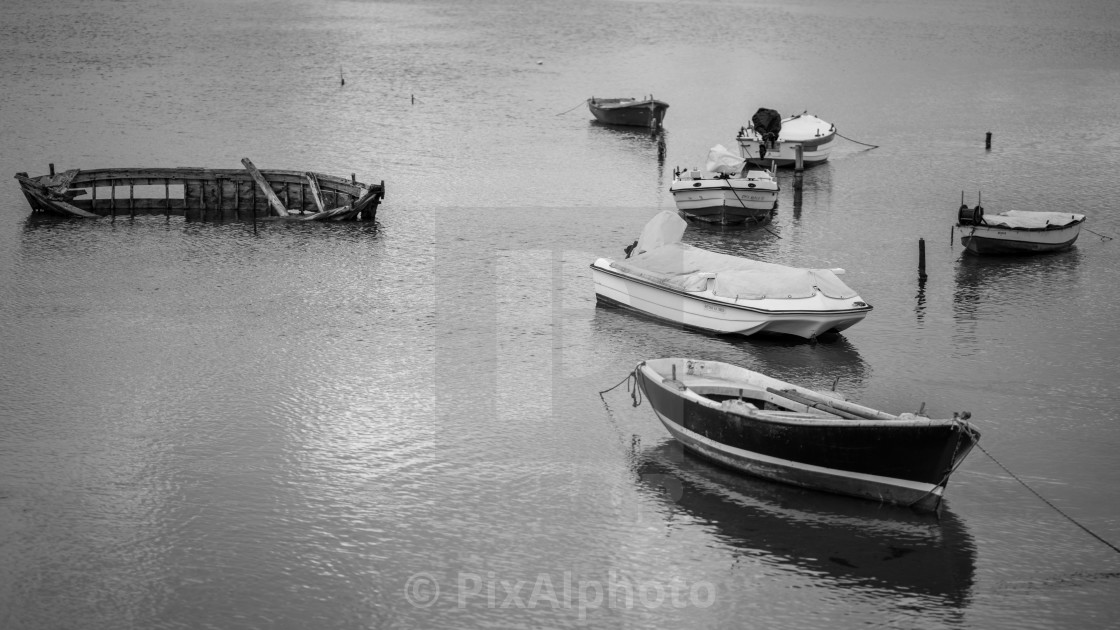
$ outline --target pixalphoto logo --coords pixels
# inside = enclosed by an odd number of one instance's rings
[[[608,609],[708,608],[716,602],[715,585],[706,581],[688,582],[678,577],[662,580],[639,580],[613,569],[602,579],[574,575],[572,571],[556,573],[543,572],[529,577],[507,577],[491,571],[483,573],[461,572],[444,580],[443,586],[432,573],[422,572],[411,575],[404,587],[405,598],[413,607],[428,608],[443,597],[445,602],[459,608],[481,606],[494,609],[535,609],[542,608],[576,610],[583,620],[591,610]]]

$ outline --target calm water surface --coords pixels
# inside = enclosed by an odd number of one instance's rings
[[[154,217],[83,222],[33,217],[13,180],[0,191],[0,361],[0,628],[371,628],[392,627],[1107,628],[1120,623],[1120,555],[1066,519],[1055,507],[1113,544],[1120,544],[1120,349],[1110,288],[1120,283],[1120,237],[1114,192],[1120,165],[1120,6],[1110,1],[870,2],[443,1],[17,2],[0,22],[0,172],[181,164],[234,169],[246,155],[263,168],[307,169],[385,182],[389,192],[376,225],[212,224]],[[846,280],[877,308],[863,323],[824,343],[708,337],[596,306],[587,265],[599,255],[618,255],[657,211],[674,208],[668,188],[675,167],[697,166],[761,107],[821,115],[847,137],[797,194],[787,173],[774,224],[756,232],[688,229],[687,242],[774,262],[847,268]],[[741,478],[683,455],[645,405],[635,408],[619,383],[642,359],[676,355],[729,361],[888,409],[971,412],[990,455],[975,450],[954,477],[941,518]],[[964,257],[949,233],[962,192],[988,209],[1067,210],[1089,214],[1089,229],[1070,252],[1020,261]],[[584,98],[650,94],[672,104],[661,135],[591,124]],[[929,280],[918,285],[917,239],[927,243]],[[1004,466],[1046,498],[1053,509],[1022,486]]]

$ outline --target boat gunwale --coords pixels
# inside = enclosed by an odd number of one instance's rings
[[[748,411],[724,407],[721,402],[715,401],[695,391],[685,379],[698,380],[702,378],[710,380],[723,380],[733,387],[736,381],[683,374],[678,374],[676,380],[650,365],[650,361],[643,361],[635,368],[642,371],[648,381],[676,395],[711,409],[767,423],[793,426],[822,428],[829,427],[851,427],[928,428],[961,425],[978,433],[973,426],[965,420],[957,419],[932,418],[921,416],[909,419],[861,404],[843,400],[845,407],[857,408],[868,413],[885,414],[893,418],[871,419],[867,418],[855,419],[836,417],[801,418],[777,416],[766,416],[763,409],[759,415]],[[719,361],[702,361],[708,364],[727,366],[765,380],[765,386],[779,386],[794,393],[821,396],[820,392],[770,377],[764,374]],[[691,360],[680,358],[653,359],[657,362],[677,362]],[[671,385],[678,382],[684,389]]]
[[[999,230],[1017,232],[1041,232],[1039,233],[1053,232],[1078,228],[1086,221],[1087,217],[1082,216],[1082,218],[1061,226],[1049,225],[1045,227],[1013,227],[985,224],[963,223],[957,223],[956,226],[963,229],[971,229],[974,231],[978,229],[989,230]],[[1010,240],[1008,239],[999,239],[1002,240]]]
[[[589,107],[605,110],[625,109],[632,107],[644,107],[651,105],[658,107],[669,108],[669,103],[655,99],[628,100],[619,98],[615,99],[611,98],[606,99],[594,97],[588,100]],[[609,102],[604,105],[604,101]]]
[[[219,179],[243,181],[254,181],[250,173],[243,169],[216,169],[201,167],[126,167],[118,168],[80,169],[67,184],[68,189],[89,187],[92,183],[137,180],[169,180],[195,181],[202,180],[214,181]],[[373,190],[381,187],[380,184],[372,185],[352,179],[311,171],[301,171],[282,169],[261,169],[260,174],[276,178],[269,183],[304,183],[309,172],[319,180],[319,184],[332,188],[358,190]],[[40,175],[27,178],[51,188],[52,175]]]

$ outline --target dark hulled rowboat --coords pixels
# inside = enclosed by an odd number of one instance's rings
[[[927,510],[937,510],[950,476],[980,438],[978,430],[967,422],[968,414],[940,420],[909,414],[893,415],[803,388],[727,363],[676,358],[643,361],[634,369],[638,385],[668,431],[692,453],[745,473],[799,486]]]
[[[622,98],[600,98],[593,97],[587,100],[591,114],[599,121],[606,124],[660,128],[669,105],[650,96],[644,99]]]

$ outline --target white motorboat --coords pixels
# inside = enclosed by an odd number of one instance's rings
[[[773,110],[761,109],[754,116],[748,126],[740,129],[737,138],[742,158],[771,160],[776,166],[794,166],[797,158],[797,147],[801,148],[803,165],[807,167],[827,161],[836,139],[836,130],[834,125],[806,112],[780,120],[780,125],[771,121],[779,115]]]
[[[960,230],[962,244],[968,252],[981,255],[1003,255],[1026,254],[1061,251],[1071,248],[1078,237],[1085,215],[1065,212],[1005,211],[995,215],[985,215],[983,207],[978,203],[973,209],[962,203],[958,211],[958,222],[955,227]]]
[[[597,299],[600,303],[626,308],[666,321],[711,333],[749,335],[764,332],[787,334],[809,339],[830,331],[842,331],[863,320],[873,308],[836,276],[844,270],[795,268],[709,251],[679,242],[687,223],[673,212],[663,211],[651,220],[626,259],[599,258],[591,266]]]
[[[705,170],[693,169],[684,171],[676,170],[670,189],[677,207],[688,219],[722,225],[735,225],[764,222],[769,219],[776,206],[780,187],[772,170],[752,169],[746,167],[746,160],[730,152],[720,144],[710,150]]]

